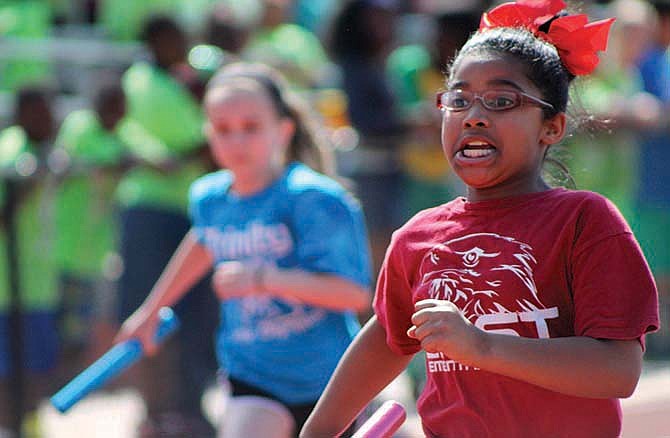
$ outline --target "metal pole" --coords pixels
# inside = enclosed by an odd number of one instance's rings
[[[12,403],[12,423],[11,428],[17,437],[21,437],[23,420],[25,379],[23,365],[23,341],[22,308],[20,286],[18,239],[16,229],[16,213],[18,202],[19,181],[11,179],[5,179],[6,197],[3,213],[6,234],[8,265],[8,282],[10,294],[9,336],[11,356],[11,369],[9,374],[10,380],[10,392]]]

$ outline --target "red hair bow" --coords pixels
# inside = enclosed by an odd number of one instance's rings
[[[479,30],[501,27],[524,27],[540,38],[547,41],[556,47],[563,64],[573,75],[585,75],[591,73],[599,62],[597,52],[606,50],[609,30],[614,18],[588,23],[588,17],[584,14],[558,17],[550,23],[548,33],[538,29],[566,7],[564,0],[518,0],[514,2],[504,3],[482,15]]]

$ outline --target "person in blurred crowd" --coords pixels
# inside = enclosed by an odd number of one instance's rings
[[[470,34],[476,30],[479,23],[479,11],[473,8],[452,10],[431,16],[431,41],[421,44],[402,45],[392,52],[388,60],[388,70],[398,97],[403,116],[411,130],[403,147],[402,157],[404,174],[403,189],[406,210],[404,216],[408,217],[440,200],[452,199],[461,188],[444,160],[439,138],[441,119],[434,111],[434,91],[443,87],[443,72]]]
[[[199,42],[189,50],[188,59],[189,65],[196,69],[201,79],[205,82],[222,66],[240,59],[249,37],[252,26],[228,2],[221,2],[212,6],[204,16],[204,25],[200,32]]]
[[[659,99],[665,109],[659,125],[652,129],[644,130],[641,135],[639,166],[639,181],[636,198],[635,215],[632,224],[653,271],[658,285],[661,317],[666,323],[659,333],[649,338],[649,353],[658,356],[670,357],[670,331],[666,325],[670,320],[670,233],[667,228],[670,223],[670,160],[667,155],[670,150],[670,122],[667,115],[670,108],[670,0],[653,0],[652,4],[657,12],[656,26],[650,39],[651,43],[642,56],[638,64],[644,86],[644,90]]]
[[[290,21],[292,0],[260,0],[262,5],[260,18],[257,28],[251,32],[249,40],[243,51],[243,56],[246,60],[266,63],[280,70],[287,78],[293,87],[308,89],[319,85],[329,64],[329,61],[320,40],[313,32]]]
[[[570,165],[577,188],[595,191],[606,196],[614,202],[629,222],[633,219],[635,194],[639,178],[637,164],[640,157],[640,131],[650,129],[656,122],[659,112],[658,100],[644,91],[637,63],[650,41],[654,16],[649,4],[642,0],[616,0],[605,8],[605,16],[615,16],[617,20],[612,27],[607,53],[588,83],[580,88],[580,104],[599,121],[604,121],[609,129],[580,133],[568,142]]]
[[[125,97],[119,81],[103,83],[95,95],[92,107],[74,111],[67,115],[62,124],[55,142],[56,152],[65,159],[68,166],[55,192],[54,209],[54,249],[59,272],[59,283],[61,299],[60,334],[63,341],[63,356],[62,367],[71,376],[73,369],[81,369],[110,346],[114,317],[115,281],[118,275],[118,224],[115,218],[114,193],[129,152],[128,137],[134,138],[145,147],[149,146],[148,135],[138,136],[139,125],[132,127],[122,121],[126,112]]]
[[[124,321],[146,297],[190,225],[186,213],[188,186],[207,169],[206,150],[202,128],[204,120],[199,102],[203,89],[199,76],[186,62],[188,40],[180,27],[171,17],[158,15],[148,19],[141,34],[152,56],[151,62],[140,61],[132,65],[123,75],[122,82],[127,101],[128,118],[138,123],[150,134],[158,140],[161,147],[151,151],[134,151],[145,155],[150,164],[140,164],[130,169],[118,184],[117,197],[120,207],[120,253],[124,268],[119,281],[119,320]],[[201,413],[200,404],[202,393],[216,369],[213,349],[203,334],[214,330],[217,316],[215,299],[208,282],[204,280],[196,286],[196,290],[176,308],[184,329],[168,344],[158,357],[145,360],[139,366],[137,384],[147,405],[147,419],[141,426],[140,435],[144,437],[161,436],[170,433],[209,437],[214,431]]]
[[[110,39],[116,41],[138,41],[142,39],[142,31],[145,21],[155,14],[174,14],[179,0],[145,0],[141,1],[129,0],[98,0],[96,9],[97,11],[97,20],[103,30]]]
[[[353,180],[356,185],[354,189],[361,200],[370,232],[375,275],[379,268],[392,231],[400,224],[402,212],[402,171],[399,156],[399,149],[405,129],[401,116],[399,105],[386,68],[386,60],[394,46],[397,14],[398,8],[395,1],[371,0],[355,0],[344,3],[335,16],[330,36],[330,52],[341,73],[341,87],[344,91],[348,103],[347,110],[350,122],[360,135],[360,142],[354,150],[340,157],[340,172]]]
[[[203,33],[203,39],[205,43],[220,48],[225,53],[235,57],[239,57],[247,43],[250,31],[250,25],[241,20],[228,5],[223,3],[213,6],[206,19],[206,24]]]
[[[52,111],[51,92],[44,87],[31,85],[20,88],[15,97],[14,114],[14,124],[0,132],[0,171],[3,178],[13,179],[15,183],[13,218],[3,216],[6,225],[8,220],[13,220],[18,257],[16,261],[19,287],[23,345],[22,350],[25,377],[23,381],[25,392],[22,397],[24,402],[24,433],[28,436],[39,436],[39,426],[36,411],[39,402],[50,390],[49,382],[57,365],[58,351],[57,309],[59,304],[56,280],[56,273],[51,244],[51,224],[49,186],[43,175],[55,129],[55,123]],[[10,266],[8,241],[4,226],[0,233],[0,435],[5,432],[11,423],[12,408],[15,395],[11,395],[9,378],[12,371],[10,312]]]

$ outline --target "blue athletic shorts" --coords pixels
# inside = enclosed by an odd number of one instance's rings
[[[35,372],[45,372],[51,370],[56,366],[58,351],[58,334],[56,313],[51,311],[25,313],[22,318],[22,328],[23,346],[22,351],[24,370]],[[0,377],[7,377],[12,367],[9,317],[8,313],[0,313]]]

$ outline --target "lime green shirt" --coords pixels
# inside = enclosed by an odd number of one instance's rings
[[[133,41],[139,39],[144,21],[153,14],[160,13],[166,13],[172,15],[175,11],[180,0],[102,0],[99,4],[99,21],[101,26],[112,39],[119,41]]]
[[[166,160],[182,161],[174,171],[162,172],[147,166],[138,166],[127,173],[119,185],[117,194],[121,205],[128,207],[141,205],[164,208],[186,212],[188,190],[191,183],[206,170],[202,165],[182,157],[203,147],[205,139],[203,133],[204,115],[199,104],[185,87],[179,83],[166,72],[147,63],[142,62],[133,65],[124,73],[123,86],[128,101],[128,117],[119,128],[119,133],[134,155],[153,163],[160,163]]]
[[[387,60],[387,70],[394,89],[397,94],[399,104],[403,111],[409,114],[419,105],[423,102],[425,97],[421,86],[421,76],[423,72],[431,69],[431,59],[428,50],[422,46],[418,45],[405,45],[397,48],[390,54]]]
[[[133,65],[125,72],[123,79],[123,88],[127,98],[128,106],[128,117],[138,122],[145,129],[168,147],[168,152],[173,156],[190,152],[201,146],[204,141],[203,129],[204,115],[199,104],[186,88],[163,70],[148,63],[141,62]]]
[[[627,219],[632,218],[633,204],[638,178],[636,173],[639,150],[637,137],[630,131],[619,130],[612,133],[602,132],[579,134],[565,144],[569,150],[569,167],[578,188],[598,192],[613,201]],[[589,113],[604,113],[614,95],[631,96],[642,89],[640,78],[633,73],[614,68],[603,67],[579,88],[580,96],[579,101]]]
[[[105,257],[115,251],[117,223],[114,219],[113,198],[119,176],[109,167],[118,165],[127,150],[117,134],[104,129],[94,111],[88,110],[81,110],[68,114],[62,125],[56,143],[66,151],[73,163],[88,169],[85,174],[74,174],[66,178],[57,188],[55,200],[55,255],[59,268],[68,273],[85,277],[94,278],[101,276]]]
[[[0,40],[4,37],[9,37],[43,39],[49,36],[52,16],[50,6],[46,1],[26,0],[15,1],[5,0],[0,0]],[[0,88],[7,90],[15,90],[24,84],[43,81],[48,79],[52,73],[51,67],[47,61],[42,59],[36,59],[31,55],[30,57],[5,60],[0,65]]]
[[[244,58],[251,60],[269,63],[282,71],[290,82],[297,87],[309,86],[313,76],[327,65],[328,58],[319,39],[310,31],[298,25],[286,23],[279,25],[272,29],[261,30],[252,37],[244,51]]]
[[[389,55],[386,65],[387,72],[398,100],[399,106],[405,118],[418,118],[423,121],[427,116],[419,110],[424,110],[427,103],[431,104],[431,111],[435,93],[444,86],[444,75],[433,67],[429,51],[421,45],[405,45],[397,48]],[[421,184],[426,183],[438,187],[445,184],[445,179],[451,172],[439,141],[439,126],[434,136],[421,135],[414,138],[404,144],[402,155],[403,164],[411,182]],[[430,196],[431,192],[428,186],[415,191],[419,195]],[[426,193],[420,193],[422,189]],[[424,126],[423,130],[429,129]]]
[[[27,311],[44,310],[54,310],[58,303],[57,276],[52,248],[51,218],[49,212],[50,205],[45,182],[38,182],[21,200],[16,213],[16,228],[19,256],[19,276],[23,309]],[[35,148],[28,140],[22,128],[14,126],[0,132],[0,168],[11,168],[23,154],[35,154]],[[5,230],[0,230],[0,311],[7,311],[9,299],[9,280],[7,247]]]

